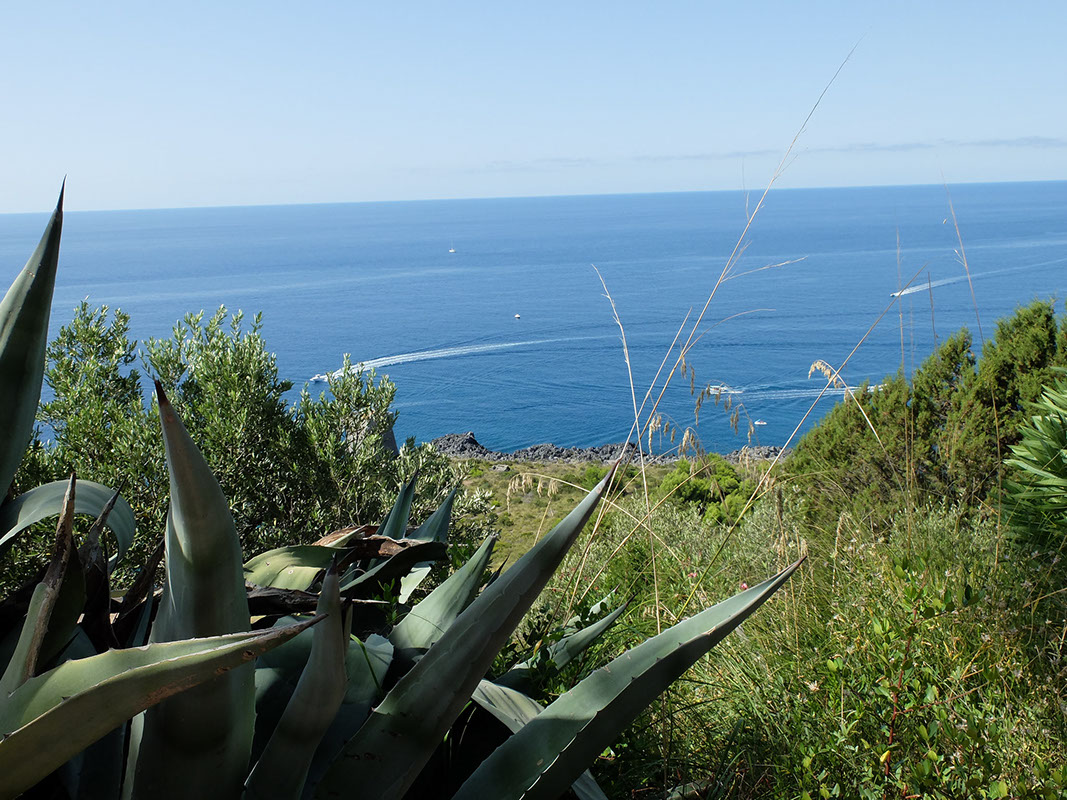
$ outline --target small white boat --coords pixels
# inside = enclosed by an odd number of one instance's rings
[[[515,314],[514,317],[515,319],[519,319],[521,318],[520,314]]]
[[[448,252],[452,254],[456,253],[455,246],[454,248],[454,243],[455,242],[451,243]]]
[[[767,424],[767,422],[761,419],[757,419],[752,423],[756,426],[763,426]]]
[[[706,387],[708,392],[715,394],[740,394],[744,391],[742,390],[735,389],[727,384],[719,383],[717,384],[710,384]]]

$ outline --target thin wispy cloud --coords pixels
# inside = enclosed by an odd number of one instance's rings
[[[931,141],[920,141],[889,143],[866,142],[806,148],[806,152],[819,153],[893,152],[906,152],[947,148],[1040,148],[1044,149],[1067,148],[1067,138],[1059,137],[1028,136],[1024,137],[982,139],[972,140],[950,139],[944,138]]]
[[[697,152],[669,154],[643,154],[613,157],[559,157],[525,160],[499,160],[472,167],[466,171],[475,173],[526,172],[549,172],[579,167],[610,166],[640,163],[703,162],[772,157],[781,154],[777,149],[759,149]],[[902,153],[958,148],[976,148],[1060,149],[1067,148],[1067,137],[1023,136],[1024,137],[976,139],[970,140],[945,138],[927,141],[885,142],[856,142],[800,148],[800,152],[814,154]]]

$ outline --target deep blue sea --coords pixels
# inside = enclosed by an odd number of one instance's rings
[[[622,341],[594,265],[604,277],[626,333],[638,404],[653,380],[680,326],[688,334],[746,224],[746,197],[739,192],[693,193],[67,213],[52,322],[56,329],[83,298],[130,312],[135,337],[165,336],[186,312],[218,308],[263,312],[264,332],[282,375],[298,385],[340,366],[344,352],[390,376],[397,386],[398,436],[425,441],[445,433],[471,430],[486,447],[507,450],[547,441],[583,446],[624,440],[635,418]],[[852,386],[917,364],[947,335],[965,324],[977,334],[976,315],[944,186],[772,191],[745,238],[745,247],[696,331],[699,340],[687,358],[696,385],[717,384],[744,415],[736,435],[724,408],[705,401],[697,430],[705,448],[728,452],[749,442],[747,421],[758,421],[753,443],[783,445],[826,382],[808,369],[818,358],[838,367],[888,306],[904,280],[921,275],[864,342],[841,373]],[[1067,182],[950,186],[983,330],[990,338],[997,319],[1036,298],[1063,297],[1067,284]],[[36,245],[46,214],[0,215],[0,283],[7,284]],[[676,374],[658,410],[679,429],[695,424],[689,376]],[[805,428],[841,397],[839,391],[820,401]]]

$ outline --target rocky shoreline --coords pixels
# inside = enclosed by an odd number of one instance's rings
[[[510,453],[490,450],[478,442],[472,431],[461,434],[448,434],[431,441],[432,446],[439,452],[453,458],[462,459],[476,459],[493,462],[509,461],[520,462],[592,462],[607,463],[617,460],[624,452],[632,456],[636,455],[636,447],[633,443],[603,445],[586,448],[566,448],[551,444],[542,444],[520,449]],[[754,446],[736,450],[722,456],[729,462],[736,463],[742,459],[767,460],[777,457],[783,449],[775,446]],[[678,459],[674,456],[654,456],[650,458],[646,454],[646,462],[665,464],[673,463]]]

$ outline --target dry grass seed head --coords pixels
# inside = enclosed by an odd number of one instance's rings
[[[847,388],[845,383],[840,377],[838,373],[835,369],[822,359],[819,359],[811,364],[808,374],[808,379],[817,372],[823,375],[833,388],[841,389]]]

